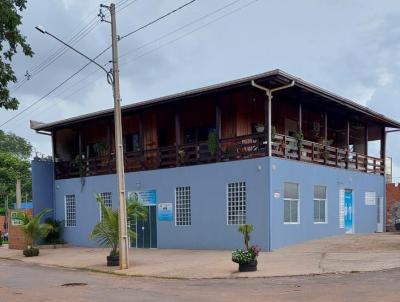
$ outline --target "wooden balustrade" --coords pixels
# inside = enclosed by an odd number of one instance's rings
[[[246,159],[266,156],[268,143],[263,132],[254,134],[222,139],[218,142],[218,150],[210,150],[207,141],[177,146],[171,146],[132,152],[126,152],[124,158],[125,170],[129,172],[208,163],[220,161],[228,161]],[[273,138],[271,146],[272,156],[336,167],[383,175],[384,171],[384,160],[356,153],[306,140],[299,142],[293,137],[277,134]],[[57,179],[108,174],[115,173],[115,155],[84,159],[80,162],[74,161],[65,161],[55,162],[55,174]]]

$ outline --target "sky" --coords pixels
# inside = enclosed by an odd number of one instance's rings
[[[123,105],[251,75],[279,68],[316,85],[369,107],[393,119],[400,120],[399,96],[400,92],[400,0],[366,0],[304,0],[300,1],[284,0],[197,0],[192,4],[164,19],[119,41],[121,94]],[[18,112],[0,109],[0,121],[4,121],[17,114],[41,98],[86,64],[86,60],[70,50],[58,55],[61,46],[58,42],[34,29],[35,25],[41,25],[49,32],[70,43],[90,57],[94,57],[111,44],[109,23],[98,21],[99,4],[110,2],[97,0],[28,0],[27,9],[23,14],[21,30],[36,53],[32,59],[18,54],[12,62],[20,83],[10,86],[11,93],[20,100],[20,108]],[[2,130],[11,131],[29,140],[40,154],[51,154],[50,137],[36,133],[29,128],[29,120],[48,122],[113,107],[112,91],[105,78],[105,74],[94,65],[90,65],[64,85],[4,126]],[[118,0],[117,5],[117,20],[118,34],[122,36],[189,1],[187,0]],[[400,133],[388,134],[387,155],[393,157],[394,175],[400,181]],[[111,51],[96,59],[110,69]],[[23,79],[27,70],[31,76],[29,82]]]

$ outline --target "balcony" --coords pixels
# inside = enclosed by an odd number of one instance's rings
[[[264,133],[253,134],[222,139],[218,141],[215,149],[210,148],[208,141],[191,144],[185,144],[178,146],[170,146],[134,152],[125,152],[125,172],[131,172],[211,163],[263,157],[267,155],[267,144],[264,138]],[[272,156],[344,169],[352,170],[375,174],[384,175],[384,159],[368,156],[342,149],[306,140],[300,142],[294,138],[280,134],[276,134],[271,145]],[[115,156],[112,152],[109,156],[102,156],[72,161],[55,161],[55,179],[62,179],[78,177],[85,177],[115,173]]]

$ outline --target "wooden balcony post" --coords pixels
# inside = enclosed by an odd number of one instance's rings
[[[179,156],[179,151],[181,143],[181,129],[180,120],[180,116],[178,112],[176,112],[175,115],[175,131],[176,149],[176,166],[178,166],[180,165]]]
[[[356,153],[356,170],[358,170],[358,153]]]
[[[299,122],[298,124],[299,132],[302,132],[302,105],[303,104],[299,103],[298,112],[298,116]]]
[[[144,131],[142,114],[139,114],[139,137],[140,155],[140,164],[142,170],[144,167],[145,158],[144,143]]]
[[[216,160],[219,161],[221,160],[221,109],[218,102],[217,101],[216,108],[216,127],[217,145]]]
[[[350,168],[349,167],[349,159],[350,143],[350,122],[351,121],[347,120],[346,129],[346,169]]]
[[[272,144],[271,139],[272,141],[271,134],[271,108],[272,98],[272,94],[269,90],[269,93],[267,93],[267,96],[264,101],[264,126],[265,124],[264,133],[264,138],[267,143],[266,148],[266,156],[271,156]]]
[[[381,138],[380,155],[381,159],[385,160],[386,154],[386,133],[384,125],[381,130]]]
[[[324,138],[326,144],[328,140],[328,116],[327,112],[325,112],[324,117]]]

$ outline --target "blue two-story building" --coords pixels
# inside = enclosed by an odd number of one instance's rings
[[[130,195],[136,193],[148,209],[148,220],[131,222],[138,235],[132,246],[141,247],[204,249],[230,249],[242,247],[241,237],[237,230],[238,224],[251,223],[256,228],[251,240],[265,250],[270,250],[307,240],[347,233],[370,233],[383,230],[385,206],[385,128],[400,128],[399,123],[349,100],[329,92],[279,70],[126,106],[122,108],[126,192]],[[87,236],[102,216],[94,197],[95,193],[101,194],[107,206],[118,207],[115,167],[115,146],[113,122],[113,110],[105,110],[51,123],[31,122],[32,130],[51,136],[53,144],[53,161],[34,160],[32,168],[34,211],[40,211],[44,207],[52,207],[54,218],[65,221],[65,240],[73,245],[84,246],[96,245]]]

